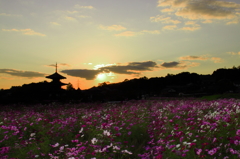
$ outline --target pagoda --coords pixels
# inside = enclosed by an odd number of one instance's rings
[[[56,70],[54,74],[47,76],[45,77],[53,80],[50,82],[52,89],[57,90],[61,90],[61,86],[66,85],[68,84],[66,84],[61,82],[60,80],[62,79],[66,79],[67,78],[63,76],[59,74],[58,75],[57,68],[57,62],[56,65]]]

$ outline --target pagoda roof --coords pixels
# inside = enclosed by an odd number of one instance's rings
[[[51,83],[49,84],[62,86],[65,85],[69,85],[65,83],[63,83],[60,81],[51,81],[53,82],[49,82]]]
[[[54,74],[47,76],[46,77],[46,78],[53,79],[65,79],[67,78],[61,75],[56,72]]]

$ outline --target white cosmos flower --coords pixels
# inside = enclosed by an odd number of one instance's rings
[[[30,136],[32,137],[37,133],[31,133]]]
[[[110,131],[104,130],[103,134],[107,136],[110,136]]]
[[[95,138],[94,138],[91,140],[92,144],[95,144],[98,140]]]

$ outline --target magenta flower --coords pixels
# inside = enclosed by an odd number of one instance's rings
[[[217,148],[215,148],[213,149],[208,151],[209,156],[210,155],[214,155],[217,151]]]
[[[197,155],[200,155],[202,151],[202,149],[198,149],[196,152]]]
[[[238,129],[236,133],[236,135],[240,136],[240,129]]]

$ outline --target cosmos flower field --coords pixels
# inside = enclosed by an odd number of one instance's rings
[[[62,159],[142,159],[167,159],[180,158],[199,159],[197,158],[235,159],[240,158],[240,100],[232,99],[225,99],[210,101],[195,99],[186,99],[164,100],[147,100],[131,101],[119,103],[106,103],[60,104],[54,103],[47,105],[19,106],[14,108],[10,106],[1,107],[0,116],[0,159],[32,158],[49,159],[47,158]]]

